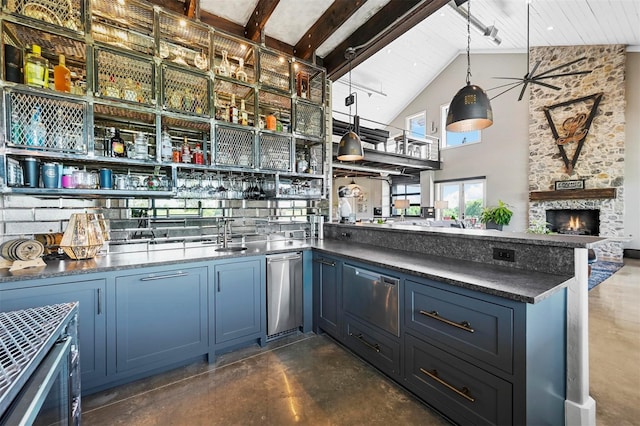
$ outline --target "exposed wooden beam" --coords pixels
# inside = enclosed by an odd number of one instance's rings
[[[199,0],[185,0],[184,11],[185,15],[190,18],[198,19],[199,17],[199,8],[198,6]]]
[[[259,41],[262,32],[268,20],[280,1],[278,0],[259,0],[245,27],[245,37],[254,41]]]
[[[185,9],[185,4],[177,0],[150,0],[150,3],[160,6],[168,10],[179,13],[184,15]]]
[[[329,78],[335,81],[348,72],[348,62],[345,56],[345,52],[348,47],[365,46],[357,50],[357,56],[352,62],[353,67],[358,65],[386,46],[401,35],[448,3],[450,0],[392,0],[363,25],[325,57],[323,63]]]
[[[310,60],[315,50],[323,43],[341,26],[368,0],[335,0],[334,2],[295,45],[295,55],[301,59]]]

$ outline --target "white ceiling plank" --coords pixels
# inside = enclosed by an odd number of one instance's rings
[[[227,0],[200,0],[200,10],[205,11],[231,21],[244,27],[249,19],[259,0],[235,0],[231,1]]]
[[[304,35],[309,28],[317,21],[333,2],[335,0],[280,0],[271,17],[264,28],[266,35],[285,42],[290,45],[295,45]]]

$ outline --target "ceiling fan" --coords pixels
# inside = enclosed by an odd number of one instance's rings
[[[542,62],[538,60],[530,70],[529,59],[530,44],[529,40],[530,34],[529,24],[530,18],[530,1],[527,1],[527,72],[522,78],[514,77],[493,77],[500,79],[516,80],[515,82],[509,83],[488,89],[487,91],[503,88],[507,88],[489,99],[493,99],[521,85],[523,85],[518,98],[518,101],[522,100],[525,90],[529,84],[537,84],[555,90],[560,90],[560,87],[541,81],[542,80],[568,76],[590,74],[592,70],[577,71],[552,74],[556,71],[563,69],[587,59],[587,57],[582,57],[542,72],[535,74]]]

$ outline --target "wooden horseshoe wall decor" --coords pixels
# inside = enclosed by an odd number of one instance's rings
[[[576,164],[597,109],[603,95],[603,93],[598,93],[573,100],[567,101],[553,105],[543,107],[544,112],[565,165],[565,169],[568,174],[571,174]],[[591,109],[588,113],[584,112],[580,112],[563,120],[562,124],[559,126],[555,124],[551,114],[552,110],[563,107],[576,104],[585,103],[587,108],[590,101],[592,101]],[[574,142],[577,144],[570,161],[568,156],[566,147]]]

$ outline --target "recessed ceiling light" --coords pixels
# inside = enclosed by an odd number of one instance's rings
[[[547,30],[550,31],[554,30],[554,27],[553,26],[549,26],[548,25]]]
[[[387,53],[390,54],[391,53],[391,49],[387,49]]]
[[[417,62],[414,62],[413,65],[414,67],[417,66]]]

